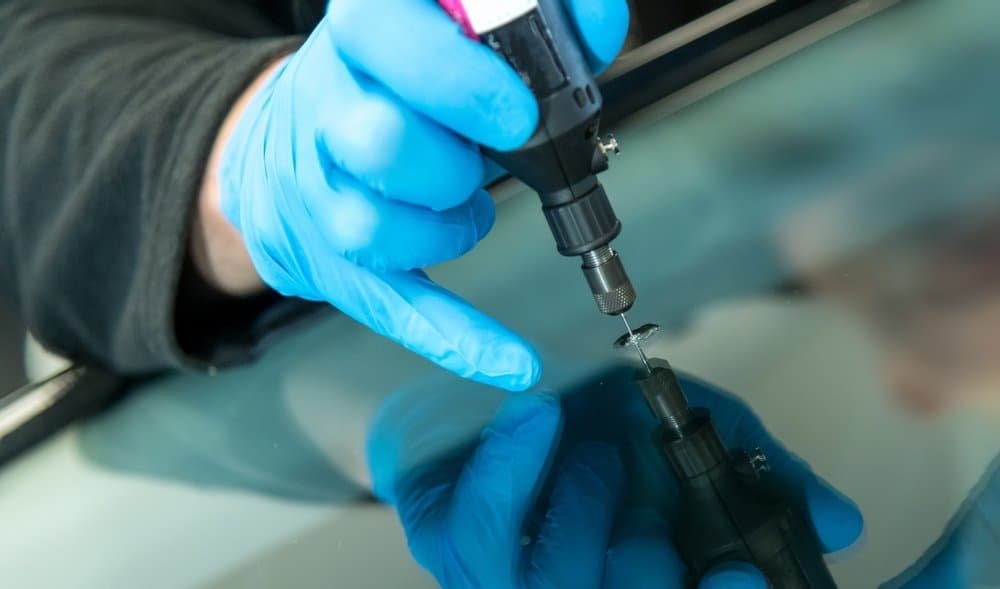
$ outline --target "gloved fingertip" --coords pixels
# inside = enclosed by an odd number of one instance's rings
[[[495,148],[499,151],[510,151],[521,147],[531,138],[537,127],[539,118],[536,104],[532,102],[530,110],[526,109],[521,112],[522,118],[519,120],[512,120],[505,125],[506,129],[504,135],[497,140]]]
[[[699,589],[768,589],[768,584],[762,573],[750,563],[734,561],[719,565],[706,574],[699,584]]]
[[[807,492],[806,501],[810,516],[824,553],[835,552],[849,547],[861,537],[864,529],[864,520],[860,510],[854,502],[820,477],[816,477]]]
[[[626,0],[566,0],[578,32],[588,52],[592,68],[595,74],[599,74],[613,62],[623,46],[629,27],[629,9]]]
[[[476,230],[477,240],[478,241],[484,238],[492,228],[496,220],[495,206],[489,193],[484,190],[479,190],[470,198],[472,220]]]
[[[488,431],[505,435],[510,435],[516,432],[535,432],[543,434],[558,427],[561,420],[561,410],[558,399],[551,395],[542,393],[511,394],[504,403],[488,430]]]
[[[508,175],[507,170],[489,158],[484,158],[484,180],[483,184],[487,186],[495,182]]]
[[[530,139],[538,125],[538,101],[514,70],[506,64],[502,63],[504,75],[496,77],[494,88],[488,99],[490,106],[488,116],[489,124],[481,129],[483,136],[470,138],[499,151],[508,151],[522,146]],[[483,51],[493,51],[484,47]],[[490,59],[497,59],[492,54]]]
[[[542,372],[542,365],[540,357],[535,349],[526,342],[520,341],[491,347],[478,363],[478,375],[472,378],[509,391],[524,391],[534,386],[540,380]]]
[[[861,536],[864,526],[863,516],[855,503],[849,498],[812,470],[804,460],[797,456],[788,452],[776,444],[766,451],[773,470],[793,500],[794,505],[805,512],[812,524],[824,553],[836,552],[850,546]]]
[[[540,359],[532,351],[526,363],[526,366],[523,372],[513,378],[509,385],[508,390],[516,392],[521,392],[532,388],[540,381],[543,370]]]

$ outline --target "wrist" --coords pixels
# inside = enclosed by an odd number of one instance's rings
[[[235,148],[230,144],[243,118],[252,107],[253,99],[266,85],[285,60],[283,55],[262,71],[239,97],[233,105],[220,127],[211,152],[196,205],[189,240],[190,256],[194,269],[207,284],[222,293],[234,296],[248,296],[262,292],[266,288],[255,268],[242,234],[224,213],[225,188],[221,180],[227,157],[227,150]],[[238,198],[237,194],[228,198]]]

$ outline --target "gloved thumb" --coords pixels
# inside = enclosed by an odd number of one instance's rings
[[[707,573],[699,583],[699,589],[768,589],[768,584],[764,576],[756,567],[744,562],[734,561],[717,566]]]

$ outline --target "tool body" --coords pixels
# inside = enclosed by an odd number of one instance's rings
[[[608,152],[619,149],[613,138],[602,141],[598,133],[603,99],[558,0],[437,0],[470,37],[484,43],[507,61],[533,92],[539,104],[539,126],[524,146],[512,151],[487,150],[487,155],[537,192],[560,254],[580,257],[588,285],[601,312],[622,317],[628,332],[617,344],[634,346],[645,364],[637,382],[660,425],[655,442],[680,483],[680,518],[674,524],[675,542],[689,569],[692,587],[712,566],[733,560],[749,562],[760,568],[774,589],[829,589],[835,586],[823,560],[814,531],[786,503],[763,471],[761,459],[739,451],[730,453],[720,439],[706,409],[690,409],[674,374],[667,363],[646,358],[640,342],[656,330],[650,324],[633,331],[625,315],[636,299],[636,293],[612,244],[622,226],[597,175],[608,168]]]
[[[836,585],[825,563],[814,530],[786,500],[770,473],[764,455],[757,449],[752,455],[742,449],[728,450],[718,434],[707,408],[690,408],[674,373],[666,361],[652,358],[648,366],[638,370],[637,383],[659,424],[653,440],[678,481],[680,492],[677,516],[672,523],[675,544],[688,569],[688,585],[696,588],[701,577],[714,567],[725,562],[740,561],[752,564],[761,570],[773,589],[835,589]]]
[[[598,308],[608,315],[619,315],[630,309],[637,296],[619,256],[610,243],[620,232],[621,224],[597,175],[608,168],[608,152],[617,151],[617,143],[612,137],[602,141],[599,132],[602,97],[558,0],[438,0],[470,37],[481,41],[506,60],[529,86],[539,103],[539,124],[534,134],[521,148],[511,151],[488,150],[486,154],[537,192],[541,200],[544,214],[561,255],[581,257],[584,274]]]

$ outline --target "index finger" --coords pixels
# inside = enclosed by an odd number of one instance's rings
[[[529,139],[538,124],[538,107],[533,95],[512,68],[485,46],[466,37],[458,24],[431,0],[336,0],[331,2],[324,23],[341,55],[350,65],[384,85],[417,111],[475,142],[500,150],[515,149]]]

